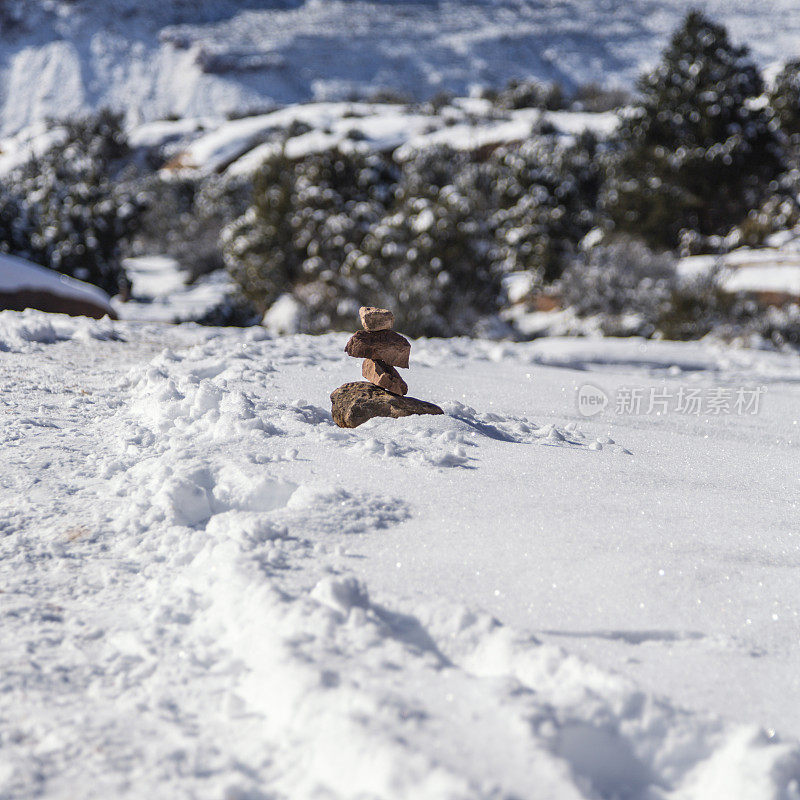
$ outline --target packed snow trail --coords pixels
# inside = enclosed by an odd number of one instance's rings
[[[795,530],[798,366],[797,358],[695,345],[591,342],[512,345],[452,340],[414,343],[411,394],[445,402],[446,417],[375,420],[353,431],[339,430],[330,419],[326,395],[358,369],[342,352],[343,336],[268,338],[265,332],[77,321],[35,313],[0,313],[0,371],[4,387],[0,513],[2,649],[0,653],[0,797],[419,798],[799,798],[800,724],[788,707],[796,671],[788,658],[797,635]],[[765,381],[771,402],[757,415],[708,421],[680,416],[579,418],[572,395],[592,367],[591,382],[612,391],[615,383]],[[758,695],[762,662],[777,689]],[[727,609],[693,610],[697,593]],[[783,598],[778,620],[764,621],[775,594]],[[564,651],[563,646],[604,662],[604,668]],[[753,606],[749,623],[735,616]]]

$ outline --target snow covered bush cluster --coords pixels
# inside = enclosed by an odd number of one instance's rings
[[[140,179],[139,195],[144,201],[144,208],[136,234],[126,248],[126,254],[137,255],[161,253],[176,259],[185,270],[190,282],[223,266],[220,238],[223,228],[247,209],[252,196],[252,187],[249,180],[213,175],[202,178],[176,176],[165,178],[157,174]]]
[[[390,305],[408,316],[399,323],[412,334],[448,335],[472,332],[478,320],[503,308],[499,279],[510,273],[528,272],[534,288],[553,288],[578,315],[606,315],[601,328],[609,332],[700,334],[740,305],[720,301],[718,287],[679,286],[670,254],[721,252],[734,246],[759,243],[770,233],[798,223],[797,177],[788,136],[795,78],[790,64],[767,103],[762,78],[745,48],[732,45],[724,29],[693,11],[674,35],[657,68],[641,78],[639,100],[624,111],[618,132],[600,143],[587,134],[568,142],[543,128],[523,142],[463,154],[434,146],[398,163],[388,155],[328,153],[294,161],[277,158],[263,168],[252,205],[224,234],[225,261],[246,295],[263,310],[288,293],[301,311],[297,329],[320,331],[347,325],[355,306],[365,303]],[[562,108],[566,103],[555,86],[520,81],[485,96],[499,113],[517,108]],[[580,258],[579,242],[593,227],[602,232],[607,247]],[[598,90],[585,89],[585,102],[612,102]],[[757,317],[736,311],[736,322]]]
[[[409,146],[432,131],[421,126],[402,145],[372,141],[359,127],[343,142],[327,121],[315,130],[312,117],[269,129],[258,155],[267,159],[258,172],[230,170],[227,155],[212,166],[181,159],[175,144],[128,146],[119,118],[109,113],[53,126],[51,149],[6,176],[0,189],[0,251],[12,252],[115,292],[125,284],[121,256],[161,253],[177,259],[191,281],[225,265],[241,292],[207,317],[213,323],[238,324],[260,317],[280,299],[282,310],[292,309],[291,330],[314,332],[350,327],[355,309],[363,304],[392,306],[401,328],[412,335],[461,335],[479,331],[509,308],[503,289],[505,276],[524,272],[533,296],[542,292],[561,301],[579,317],[594,317],[605,332],[693,337],[722,324],[742,325],[783,341],[797,339],[792,315],[769,324],[743,301],[724,299],[714,281],[680,286],[671,258],[760,245],[768,235],[800,223],[800,61],[787,64],[768,93],[747,49],[730,43],[726,30],[692,11],[671,39],[657,68],[642,77],[635,101],[622,91],[588,84],[567,94],[557,85],[521,79],[469,99],[441,95],[404,111],[409,117],[441,114],[443,128],[461,125],[469,138],[485,122],[509,124],[508,137],[463,147],[453,149],[435,138]],[[574,112],[611,110],[619,112],[620,126],[577,135]],[[572,130],[552,124],[558,113],[571,118]],[[584,239],[590,231],[603,248],[586,247]]]
[[[694,340],[712,333],[719,339],[779,347],[800,345],[800,307],[796,305],[763,309],[751,299],[724,291],[721,279],[724,270],[719,266],[689,278],[679,274],[677,260],[668,252],[656,253],[638,240],[621,236],[583,251],[566,269],[557,286],[564,306],[574,312],[579,321],[572,332],[581,335],[586,329],[582,322],[591,322],[590,328],[606,336],[637,336],[676,340]]]
[[[61,140],[40,157],[36,157],[7,176],[0,187],[0,251],[22,256],[76,278],[95,284],[115,295],[124,276],[120,263],[121,246],[133,233],[138,223],[141,202],[124,173],[128,151],[120,117],[106,112],[97,115],[64,123]]]
[[[655,254],[638,240],[620,238],[610,244],[595,247],[574,260],[566,269],[561,280],[563,303],[581,316],[600,316],[602,332],[607,335],[632,335],[651,336],[657,331],[662,317],[670,308],[674,293],[678,287],[675,259],[667,253]]]
[[[595,82],[580,85],[572,91],[568,91],[558,82],[548,83],[535,80],[512,79],[501,89],[484,88],[480,90],[479,97],[490,101],[499,113],[510,110],[526,108],[537,108],[550,111],[569,110],[595,113],[619,110],[630,103],[632,98],[626,90],[619,88],[605,88]]]
[[[562,86],[558,83],[549,84],[531,80],[512,80],[500,91],[484,90],[482,96],[490,100],[500,109],[538,108],[550,110],[561,110],[569,107],[570,103]]]
[[[499,148],[486,157],[433,146],[398,164],[386,155],[331,151],[292,161],[282,156],[268,161],[257,178],[254,204],[223,233],[226,265],[248,298],[264,310],[289,291],[305,311],[302,329],[317,332],[350,325],[358,305],[385,305],[395,309],[400,327],[414,335],[470,334],[481,319],[498,311],[502,303],[500,276],[508,271],[529,270],[544,282],[558,277],[578,242],[594,223],[592,209],[600,181],[591,139],[567,146],[544,136],[517,148]]]

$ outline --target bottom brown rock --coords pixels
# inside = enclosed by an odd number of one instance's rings
[[[396,418],[418,414],[444,414],[443,410],[434,404],[413,398],[399,396],[368,382],[350,382],[340,387],[331,394],[332,414],[335,423],[342,428],[354,428],[375,417],[387,417]]]

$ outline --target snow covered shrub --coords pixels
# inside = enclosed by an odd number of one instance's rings
[[[549,110],[564,110],[568,105],[564,92],[560,84],[556,82],[548,84],[533,80],[524,80],[512,79],[501,91],[486,96],[498,107],[504,109],[538,108]]]
[[[492,255],[494,244],[490,223],[491,176],[485,167],[447,149],[423,151],[399,167],[382,155],[333,152],[317,154],[296,163],[282,157],[267,163],[256,180],[255,203],[224,231],[223,240],[226,265],[243,292],[261,311],[267,308],[288,291],[303,310],[305,329],[314,332],[351,327],[353,316],[359,305],[386,305],[394,309],[398,326],[412,335],[450,335],[470,332],[481,317],[497,311],[501,292],[499,277]]]
[[[719,280],[721,268],[717,267],[690,279],[684,279],[675,285],[668,302],[664,307],[658,321],[658,333],[665,338],[675,340],[693,340],[701,338],[713,331],[731,336],[742,333],[747,329],[752,333],[760,315],[757,308],[745,298],[722,291]]]
[[[588,83],[578,87],[572,95],[570,109],[576,111],[583,111],[593,113],[601,113],[619,110],[632,102],[632,97],[627,90],[620,88],[605,88],[596,83]]]
[[[800,60],[792,60],[787,63],[777,76],[769,95],[770,106],[783,132],[792,137],[800,138]]]
[[[367,103],[382,104],[386,104],[410,106],[413,104],[413,97],[396,88],[387,87],[378,88],[371,92],[365,99]]]
[[[128,248],[131,254],[163,253],[176,259],[186,271],[190,282],[201,276],[224,266],[220,240],[222,230],[248,208],[252,195],[252,186],[250,180],[213,175],[201,179],[185,178],[165,178],[155,175],[144,180],[139,194],[146,199],[146,209],[142,215],[139,230]]]
[[[598,245],[573,260],[564,272],[560,282],[563,302],[580,316],[601,316],[601,330],[608,335],[652,335],[668,306],[677,285],[675,259],[667,253],[656,253],[637,240],[621,237],[606,245]]]
[[[727,341],[755,339],[757,344],[766,343],[779,348],[800,347],[800,308],[795,304],[765,307],[746,294],[736,294],[723,291],[720,280],[723,270],[719,267],[688,280],[684,278],[676,286],[658,321],[657,327],[659,335],[669,339],[684,340],[698,339],[710,334]]]
[[[745,219],[728,234],[725,241],[732,247],[748,246],[755,247],[762,245],[766,237],[776,232],[796,227],[800,222],[800,204],[798,204],[798,176],[789,172],[781,181],[774,182],[773,186],[775,193],[767,198],[758,208],[750,211]]]
[[[499,269],[493,257],[494,241],[490,222],[493,176],[490,170],[467,155],[443,147],[423,150],[403,164],[399,183],[387,214],[371,228],[358,249],[349,254],[347,264],[351,271],[361,274],[362,297],[369,305],[386,305],[394,309],[398,326],[412,335],[448,336],[472,333],[481,318],[497,312],[501,293]]]
[[[551,137],[539,137],[521,146],[499,149],[489,154],[471,154],[440,147],[420,151],[399,165],[379,154],[328,152],[293,161],[281,156],[267,163],[256,180],[255,203],[223,232],[225,263],[246,296],[263,311],[288,291],[302,308],[307,330],[317,331],[350,326],[357,305],[388,305],[394,309],[398,324],[411,335],[455,335],[473,332],[480,319],[497,313],[502,299],[501,277],[505,272],[533,271],[539,284],[557,279],[581,239],[596,222],[595,207],[602,174],[594,139],[587,136],[568,146]]]
[[[107,111],[102,111],[92,116],[63,123],[67,134],[65,142],[52,148],[41,157],[35,158],[5,178],[0,189],[0,251],[14,253],[66,274],[96,284],[113,295],[123,274],[120,262],[120,247],[134,232],[138,224],[140,201],[124,174],[125,160],[128,152],[120,117]]]
[[[724,292],[720,284],[721,267],[717,267],[691,278],[679,277],[674,259],[670,253],[655,253],[640,241],[618,236],[608,244],[595,246],[569,265],[560,282],[562,302],[580,317],[595,317],[601,332],[611,336],[637,335],[675,340],[695,340],[712,333],[727,339],[755,336],[778,345],[800,343],[800,310],[793,308],[764,310],[747,297]]]
[[[281,294],[291,291],[309,313],[309,330],[313,332],[352,326],[352,316],[370,276],[349,254],[357,250],[369,230],[383,217],[391,200],[397,178],[394,166],[384,156],[355,153],[346,155],[330,150],[296,162],[283,156],[268,160],[255,178],[253,205],[222,232],[222,245],[226,266],[246,297],[262,312],[271,306]]]
[[[758,317],[757,332],[761,338],[780,348],[788,347],[800,348],[800,306],[792,304],[782,308],[769,308]]]
[[[179,260],[182,266],[186,266],[177,253],[193,227],[192,212],[195,195],[199,190],[200,182],[189,178],[176,177],[166,179],[157,174],[145,176],[139,187],[140,195],[146,199],[146,207],[142,213],[138,230],[127,246],[125,255],[136,256],[155,253],[163,253]]]
[[[754,102],[763,92],[763,82],[745,47],[733,47],[724,28],[711,23],[700,13],[693,10],[673,36],[658,67],[640,80],[641,102],[623,118],[618,135],[619,156],[612,162],[603,202],[618,230],[640,236],[654,247],[676,247],[682,229],[693,229],[704,235],[724,234],[764,200],[770,184],[783,170],[783,152],[776,125],[762,106]]]
[[[252,304],[240,295],[234,294],[225,297],[217,304],[213,306],[200,315],[186,320],[197,324],[218,327],[250,327],[258,324],[261,318]]]
[[[495,258],[501,272],[531,271],[542,284],[556,280],[574,254],[578,243],[595,224],[597,198],[602,179],[601,161],[597,156],[597,141],[590,135],[583,135],[574,145],[563,145],[553,138],[537,137],[518,147],[497,150],[487,164],[491,173],[493,217],[491,221],[496,243]]]

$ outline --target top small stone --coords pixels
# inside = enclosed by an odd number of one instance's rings
[[[364,329],[368,331],[373,331],[388,330],[392,328],[394,323],[394,315],[390,310],[373,307],[362,307],[358,310],[361,323]]]

